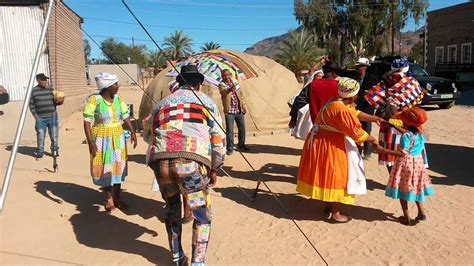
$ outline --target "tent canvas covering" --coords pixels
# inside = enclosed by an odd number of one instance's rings
[[[236,51],[218,50],[207,51],[204,60],[216,59],[212,56],[216,55],[222,58],[227,58],[229,65],[233,67],[232,72],[237,72],[240,80],[241,88],[247,103],[247,113],[245,117],[246,127],[247,133],[268,131],[286,129],[289,121],[289,108],[287,101],[301,89],[301,85],[297,81],[293,73],[270,58],[252,55]],[[170,74],[173,72],[170,68],[162,71],[156,76],[148,86],[146,90],[147,94],[143,95],[140,107],[139,116],[140,120],[149,115],[154,105],[161,99],[170,94],[168,83],[176,78]],[[223,107],[220,94],[217,85],[210,78],[206,78],[201,89],[201,91],[210,96],[217,105],[221,113],[224,125]],[[199,63],[196,58],[200,58],[203,53],[192,55],[184,61]],[[199,68],[206,77],[217,77],[216,73]],[[215,66],[215,70],[220,75],[220,71]],[[208,66],[212,65],[205,63],[200,66]]]

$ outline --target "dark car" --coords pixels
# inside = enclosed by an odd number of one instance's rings
[[[421,105],[430,105],[435,104],[444,109],[451,108],[454,104],[456,99],[459,95],[455,83],[451,80],[445,78],[430,76],[424,68],[418,64],[414,63],[409,63],[409,74],[417,80],[425,91],[425,95],[422,101]],[[380,80],[384,74],[391,70],[391,64],[392,60],[373,61],[367,71],[376,75]]]

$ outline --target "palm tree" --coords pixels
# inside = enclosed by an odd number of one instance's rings
[[[284,40],[279,48],[279,52],[276,56],[276,60],[294,73],[298,80],[300,80],[301,71],[310,68],[317,58],[323,54],[323,50],[317,47],[314,35],[308,34],[305,31],[299,32],[294,31],[289,33],[289,36]]]
[[[170,51],[171,59],[173,60],[177,60],[184,56],[187,56],[193,53],[192,44],[192,39],[183,33],[183,31],[176,31],[169,36],[164,38],[164,42],[163,44],[166,49]]]
[[[221,47],[220,44],[216,43],[212,41],[208,42],[205,42],[203,46],[200,47],[200,48],[202,52],[212,50],[219,49]]]

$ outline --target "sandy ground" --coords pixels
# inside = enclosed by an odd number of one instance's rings
[[[347,224],[333,225],[324,221],[322,204],[299,195],[295,190],[295,179],[302,143],[285,134],[251,137],[247,141],[253,150],[246,155],[288,212],[284,211],[263,185],[256,202],[250,202],[247,194],[251,194],[256,186],[256,176],[238,153],[227,158],[224,170],[233,177],[221,176],[213,192],[213,229],[207,257],[209,265],[249,264],[308,265],[323,265],[322,261],[292,221],[296,222],[330,265],[349,264],[369,265],[380,264],[416,264],[421,265],[470,264],[474,263],[474,175],[473,107],[457,106],[449,110],[430,109],[427,128],[432,136],[427,146],[431,174],[436,194],[425,202],[428,220],[410,228],[397,223],[394,219],[402,214],[399,203],[382,195],[387,179],[386,169],[378,165],[375,157],[366,163],[369,193],[357,198],[356,206],[345,206],[344,211],[353,217],[353,221]],[[144,165],[146,145],[141,140],[136,150],[130,150],[129,175],[123,186],[126,190],[124,195],[131,207],[125,212],[105,213],[102,204],[102,196],[89,177],[88,150],[85,144],[80,113],[75,113],[64,122],[60,131],[60,144],[59,173],[51,173],[52,159],[48,156],[37,162],[31,155],[35,143],[24,143],[20,148],[5,208],[0,217],[0,264],[151,264],[166,265],[170,263],[166,232],[163,222],[163,201],[159,193],[151,191],[152,172]],[[135,104],[136,111],[141,95],[140,91],[127,89],[120,92],[126,100]],[[3,144],[0,148],[0,169],[4,174],[10,153],[8,146]],[[187,225],[183,236],[185,252],[189,255],[191,248],[191,226]]]

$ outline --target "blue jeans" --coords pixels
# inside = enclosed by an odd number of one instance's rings
[[[51,141],[51,153],[57,152],[59,148],[58,145],[58,122],[57,117],[48,117],[46,118],[41,118],[37,119],[35,124],[35,128],[37,135],[37,155],[40,156],[44,155],[44,145],[46,130],[47,128]]]
[[[242,146],[245,145],[245,127],[244,114],[240,113],[238,114],[225,114],[226,126],[226,133],[227,151],[232,151],[234,146],[234,132],[233,128],[234,120],[235,120],[238,130],[238,146]]]

